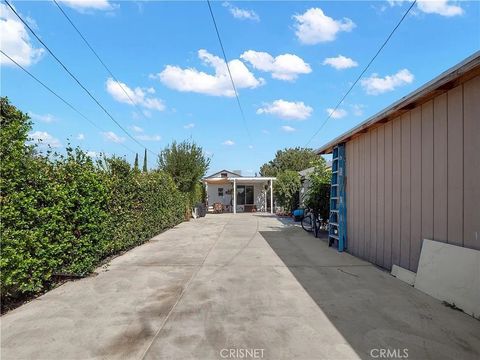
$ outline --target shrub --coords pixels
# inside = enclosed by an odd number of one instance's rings
[[[29,118],[9,103],[8,99],[1,97],[1,119],[0,142],[1,177],[0,187],[1,217],[0,228],[2,245],[0,262],[2,307],[10,300],[35,294],[49,287],[57,274],[65,274],[81,276],[88,274],[106,257],[141,244],[156,234],[183,221],[188,199],[176,187],[171,177],[163,171],[140,172],[131,168],[125,160],[116,157],[104,158],[95,162],[81,150],[67,147],[66,155],[53,154],[50,150],[44,156],[27,142],[31,124]]]
[[[278,201],[282,207],[283,206],[286,211],[291,212],[298,204],[298,194],[301,187],[301,179],[299,174],[295,171],[289,170],[280,172],[277,176],[277,180],[274,187]]]
[[[326,161],[322,158],[320,162],[315,168],[313,172],[308,177],[309,184],[306,196],[305,205],[310,208],[323,219],[325,220],[329,219],[330,198],[331,184],[331,170],[327,169]]]

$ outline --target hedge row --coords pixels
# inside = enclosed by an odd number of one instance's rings
[[[140,172],[134,169],[123,159],[113,157],[95,161],[79,149],[67,148],[67,155],[60,156],[49,152],[43,155],[28,143],[28,132],[32,129],[29,117],[10,105],[6,98],[1,98],[1,123],[0,150],[1,172],[0,194],[1,208],[1,257],[0,261],[2,302],[35,294],[49,287],[57,275],[83,276],[91,272],[102,259],[142,243],[162,231],[184,220],[187,199],[176,187],[170,176],[160,171]]]

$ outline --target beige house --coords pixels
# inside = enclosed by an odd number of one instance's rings
[[[273,193],[273,185],[274,177],[243,177],[239,171],[234,171],[222,170],[204,178],[203,181],[206,187],[207,199],[207,204],[209,211],[217,211],[237,213],[238,212],[269,212],[273,213],[274,208]]]
[[[351,130],[318,149],[318,154],[329,154],[337,144],[345,144],[345,165],[346,183],[345,189],[346,213],[347,251],[389,270],[394,264],[416,272],[423,239],[429,239],[468,248],[480,250],[480,51],[457,65]]]

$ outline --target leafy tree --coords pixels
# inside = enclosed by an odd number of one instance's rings
[[[280,205],[284,207],[286,211],[290,212],[297,206],[298,194],[301,187],[301,180],[300,176],[297,171],[287,170],[277,173],[277,179],[274,187],[277,199]]]
[[[145,149],[144,152],[143,170],[143,172],[147,172],[148,171],[147,160],[147,149]]]
[[[320,157],[310,148],[305,148],[297,147],[295,148],[286,148],[286,149],[277,151],[274,159],[261,166],[260,171],[261,176],[276,176],[281,172],[286,170],[299,171],[315,166],[319,161]]]
[[[138,153],[136,153],[134,163],[134,171],[139,171],[139,164]]]
[[[198,201],[194,194],[198,193],[198,189],[196,190],[201,179],[205,174],[208,169],[210,163],[210,159],[204,155],[202,148],[192,141],[185,141],[178,143],[174,142],[161,151],[158,160],[159,168],[169,174],[173,179],[179,190],[190,195],[191,202]]]

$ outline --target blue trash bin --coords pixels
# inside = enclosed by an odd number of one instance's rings
[[[299,220],[300,222],[304,215],[304,209],[297,209],[293,211],[294,220],[298,222]]]

